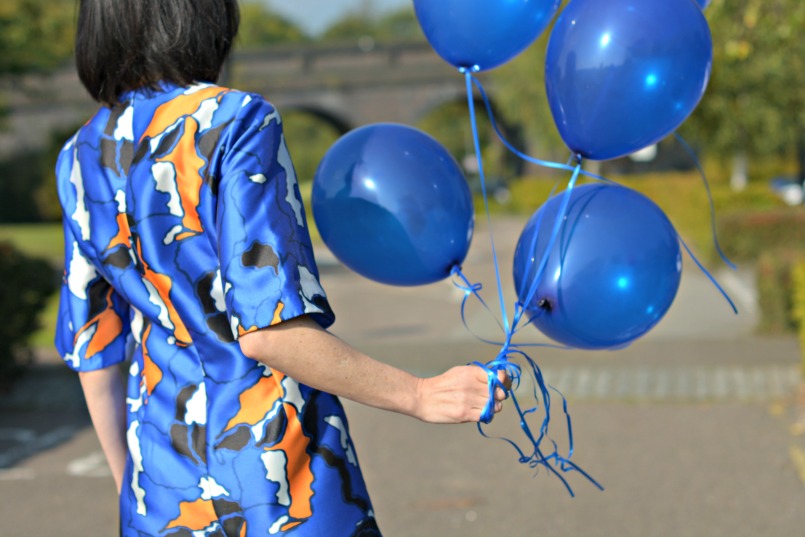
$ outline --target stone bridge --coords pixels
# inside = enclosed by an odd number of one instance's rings
[[[238,52],[232,56],[222,75],[222,84],[263,94],[282,111],[299,110],[311,114],[332,125],[342,133],[360,125],[377,122],[396,122],[414,125],[429,112],[447,103],[466,99],[464,79],[455,69],[444,62],[423,42],[377,43],[365,38],[355,43],[275,47]],[[47,75],[29,75],[11,80],[0,81],[0,95],[10,110],[0,134],[0,153],[41,146],[54,130],[72,129],[90,116],[98,106],[86,94],[72,65]]]

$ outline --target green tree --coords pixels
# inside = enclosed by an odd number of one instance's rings
[[[321,41],[354,40],[363,37],[369,37],[377,41],[408,40],[424,40],[424,36],[412,8],[408,7],[378,16],[371,2],[365,4],[359,9],[348,13],[329,27],[321,37]]]
[[[45,260],[29,257],[7,242],[0,242],[0,317],[3,321],[0,325],[0,393],[7,389],[31,359],[30,335],[40,327],[39,317],[52,293],[58,289],[58,272]]]
[[[424,41],[425,37],[413,10],[410,6],[384,15],[377,19],[376,25],[377,39],[416,40],[420,40]]]
[[[0,5],[0,74],[18,74],[32,71],[52,69],[71,57],[73,51],[75,12],[74,3],[61,0],[4,0]]]
[[[341,134],[335,127],[312,114],[303,110],[291,109],[283,112],[283,127],[289,150],[293,157],[294,166],[300,184],[310,183],[314,177],[320,161],[328,150]]]
[[[367,37],[376,38],[377,32],[376,23],[370,14],[361,12],[354,12],[346,15],[337,21],[326,30],[322,35],[320,41],[339,41],[354,40],[363,37]]]
[[[798,154],[799,181],[805,181],[805,43],[801,33],[805,25],[805,3],[800,0],[714,0],[706,12],[713,34],[714,56],[712,77],[705,97],[685,129],[711,152],[723,157],[738,155],[739,168],[744,156],[757,160],[769,156],[779,161],[783,157]]]
[[[521,126],[527,147],[518,148],[526,151],[535,157],[548,160],[558,160],[565,161],[569,155],[569,151],[564,144],[554,123],[548,102],[544,79],[545,58],[549,34],[549,29],[525,51],[514,59],[486,75],[482,75],[483,81],[489,80],[489,88],[503,117],[512,124]]]
[[[60,151],[64,143],[77,129],[80,125],[76,125],[70,128],[56,129],[52,131],[41,148],[31,148],[24,151],[13,153],[0,161],[0,223],[55,222],[60,221],[61,210],[53,174]]]
[[[236,46],[245,48],[286,43],[296,43],[303,42],[309,39],[299,27],[282,16],[274,12],[265,5],[252,0],[241,4],[241,21]]]
[[[470,118],[467,103],[462,100],[443,104],[430,112],[418,122],[417,127],[436,138],[457,160],[464,169],[473,189],[478,190],[480,186],[480,179]],[[509,153],[496,137],[490,121],[480,109],[482,103],[475,103],[478,108],[477,121],[478,132],[484,170],[490,188],[504,185],[515,178],[518,171],[519,161]]]
[[[46,71],[52,69],[65,61],[72,55],[74,36],[74,20],[75,16],[73,2],[66,2],[62,0],[3,0],[0,4],[0,76],[18,75],[33,71]],[[8,112],[4,97],[0,94],[0,128],[6,128],[4,119]]]

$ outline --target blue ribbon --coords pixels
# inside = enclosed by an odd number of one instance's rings
[[[472,72],[476,72],[480,69],[477,65],[470,69],[461,68],[459,71],[465,75],[466,89],[474,144],[479,171],[479,174],[488,226],[490,231],[490,238],[497,284],[501,310],[501,314],[503,319],[504,331],[509,332],[509,322],[503,293],[498,260],[491,224],[491,215],[489,207],[484,170],[476,118],[475,105],[473,97],[472,82],[474,79]]]
[[[569,443],[568,454],[564,456],[560,454],[556,443],[551,439],[552,451],[546,454],[541,447],[544,440],[548,437],[551,408],[551,395],[540,368],[526,353],[511,346],[502,350],[496,359],[486,364],[472,362],[486,371],[488,379],[490,398],[482,414],[478,427],[480,434],[486,438],[490,438],[483,429],[483,425],[491,422],[494,412],[494,392],[499,388],[507,392],[520,419],[520,426],[530,443],[532,450],[528,452],[524,450],[515,442],[505,437],[497,437],[512,446],[519,454],[519,462],[537,470],[541,467],[545,467],[563,483],[571,497],[575,497],[574,491],[562,473],[577,471],[600,490],[604,490],[600,484],[580,467],[571,461],[574,450],[571,418],[568,409],[566,398],[556,388],[550,387],[560,395],[566,420]],[[515,389],[520,385],[522,374],[521,367],[510,359],[512,355],[516,355],[527,363],[535,380],[533,395],[538,404],[530,408],[523,408],[516,395]],[[539,434],[535,436],[526,417],[536,412],[540,399],[543,403],[544,417],[539,429]],[[497,371],[505,371],[512,381],[512,387],[508,392],[498,378]]]
[[[502,319],[498,324],[505,337],[505,342],[496,342],[485,339],[473,333],[466,320],[466,306],[470,297],[475,297],[492,316],[490,309],[479,293],[482,288],[481,284],[472,284],[457,266],[450,273],[462,281],[453,283],[465,293],[461,307],[462,322],[473,336],[486,343],[500,346],[501,350],[496,359],[485,364],[478,362],[472,362],[487,373],[489,396],[478,425],[480,434],[488,438],[481,425],[491,423],[494,414],[496,389],[502,389],[511,399],[520,419],[520,425],[532,448],[529,454],[510,439],[500,438],[515,448],[519,455],[519,461],[533,468],[545,467],[562,481],[571,496],[575,496],[572,488],[561,472],[577,471],[602,491],[601,485],[574,463],[570,461],[573,451],[572,425],[568,411],[566,399],[562,396],[564,412],[566,416],[570,443],[569,453],[566,457],[559,453],[556,443],[551,440],[553,451],[547,454],[542,451],[541,444],[548,437],[550,417],[550,393],[538,365],[519,347],[532,346],[554,346],[554,345],[518,344],[511,342],[525,313],[524,304],[517,302],[513,322],[509,323],[502,287],[499,264],[493,235],[491,229],[491,219],[473,95],[473,82],[481,93],[495,131],[508,148],[526,160],[548,167],[571,170],[573,174],[566,189],[560,210],[553,225],[552,235],[529,293],[529,301],[536,292],[537,285],[547,263],[548,255],[559,233],[572,190],[583,170],[580,155],[575,166],[552,163],[531,158],[519,152],[504,139],[495,121],[488,98],[482,87],[472,73],[477,72],[477,68],[459,69],[465,77],[469,112],[486,216],[490,231],[490,238]],[[510,359],[513,355],[526,361],[535,380],[534,397],[537,403],[542,400],[545,414],[537,436],[533,433],[526,417],[536,412],[537,406],[524,409],[516,398],[515,390],[520,384],[522,373],[521,367]],[[507,390],[498,377],[498,371],[503,371],[512,379],[512,388]]]
[[[472,284],[463,273],[461,267],[456,265],[451,271],[451,275],[459,279],[460,282],[453,281],[454,286],[464,291],[464,295],[461,306],[461,314],[462,322],[467,331],[477,339],[485,343],[498,346],[504,345],[504,343],[492,341],[488,340],[477,335],[469,326],[466,317],[466,309],[467,303],[471,297],[474,297],[495,320],[498,326],[504,333],[506,332],[501,323],[495,316],[479,292],[483,289],[483,285],[479,283]]]
[[[711,224],[711,230],[714,244],[719,255],[724,262],[733,270],[737,269],[736,265],[731,261],[721,249],[717,236],[715,210],[714,202],[708,180],[699,160],[691,147],[676,131],[674,135],[676,139],[686,151],[692,160],[699,173],[705,187],[709,203]]]

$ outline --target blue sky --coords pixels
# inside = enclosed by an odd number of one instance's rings
[[[297,24],[307,32],[314,35],[322,31],[330,24],[344,15],[357,10],[368,4],[378,13],[391,10],[395,10],[412,4],[412,0],[261,0],[277,12],[284,15]]]

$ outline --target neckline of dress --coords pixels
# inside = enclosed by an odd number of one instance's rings
[[[140,99],[148,99],[158,95],[162,95],[175,92],[176,90],[186,91],[196,86],[207,86],[212,84],[205,82],[194,82],[186,86],[177,84],[173,82],[162,80],[157,83],[158,88],[145,87],[141,87],[123,92],[118,98],[118,102],[124,103]]]

